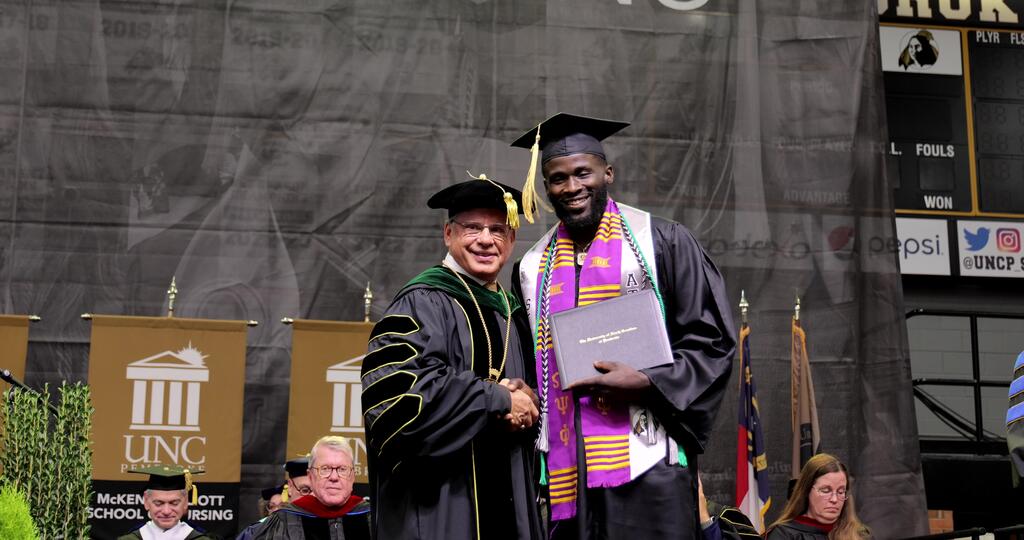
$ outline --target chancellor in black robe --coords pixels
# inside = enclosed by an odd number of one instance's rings
[[[426,270],[402,289],[373,331],[362,367],[362,401],[366,427],[375,538],[385,539],[519,539],[543,537],[532,479],[536,430],[509,431],[504,416],[510,412],[510,393],[492,379],[520,378],[533,387],[532,362],[523,362],[530,353],[530,333],[522,307],[506,291],[492,292],[468,275],[458,278],[450,267],[438,266]],[[491,343],[486,342],[482,324],[486,324]]]

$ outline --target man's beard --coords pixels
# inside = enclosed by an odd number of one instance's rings
[[[551,202],[556,214],[565,226],[570,230],[578,230],[585,231],[597,228],[601,221],[608,199],[608,191],[606,186],[593,189],[591,203],[587,212],[580,214],[573,214],[567,211],[561,202],[549,196],[549,201]]]

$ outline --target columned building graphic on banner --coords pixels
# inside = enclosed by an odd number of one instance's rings
[[[355,437],[360,437],[364,434],[361,406],[361,381],[360,374],[361,366],[364,355],[362,355],[331,366],[327,368],[326,377],[327,382],[333,384],[332,415],[332,423],[331,432],[343,433]]]
[[[133,386],[132,412],[130,430],[192,431],[199,431],[200,395],[201,383],[209,381],[209,370],[203,363],[206,356],[190,344],[177,352],[167,351],[133,362],[127,366],[127,379],[134,381]]]

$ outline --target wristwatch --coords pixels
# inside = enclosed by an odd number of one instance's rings
[[[712,526],[715,522],[716,518],[716,516],[712,515],[708,521],[701,522],[701,530],[705,530]]]

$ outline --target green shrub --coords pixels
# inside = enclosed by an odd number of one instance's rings
[[[31,516],[28,504],[24,496],[14,486],[4,485],[0,491],[0,538],[7,540],[35,540],[39,538],[36,528]]]
[[[41,539],[89,539],[88,508],[92,495],[92,451],[89,439],[92,409],[88,387],[80,383],[72,384],[62,383],[60,390],[61,399],[54,419],[49,406],[49,388],[45,387],[39,395],[13,389],[6,393],[0,413],[0,483],[8,484],[23,493]],[[0,533],[0,539],[7,540],[8,536]]]

